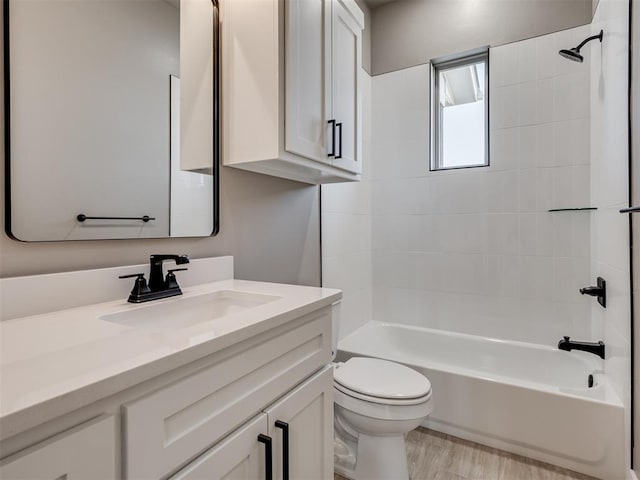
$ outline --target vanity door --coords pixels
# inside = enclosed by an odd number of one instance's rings
[[[273,440],[274,480],[333,480],[333,367],[328,366],[310,379],[304,382],[266,410],[269,423],[269,435]]]
[[[224,440],[195,460],[186,467],[170,478],[170,480],[253,480],[264,479],[267,463],[271,463],[270,452],[271,446],[267,444],[268,438],[265,434],[267,430],[267,415],[260,414],[237,430]]]

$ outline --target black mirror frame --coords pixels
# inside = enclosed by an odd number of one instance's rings
[[[3,94],[4,104],[4,188],[5,232],[10,239],[26,243],[45,243],[69,241],[94,241],[172,239],[185,238],[207,238],[198,236],[190,237],[173,237],[93,239],[33,241],[28,241],[17,238],[12,232],[11,197],[11,115],[10,94],[11,90],[10,75],[10,0],[4,0],[2,9],[3,17],[3,58],[4,90]],[[210,237],[216,236],[220,230],[220,170],[219,166],[220,160],[220,19],[219,0],[211,0],[214,8],[214,24],[215,30],[212,35],[213,67],[214,82],[213,89],[214,96],[213,101],[214,128],[212,133],[214,145],[213,152],[213,167],[212,171],[213,181],[213,228]]]

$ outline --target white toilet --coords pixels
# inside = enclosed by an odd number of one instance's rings
[[[334,460],[336,474],[355,480],[409,480],[404,435],[419,426],[432,411],[431,384],[427,378],[409,367],[385,360],[361,357],[354,357],[345,362],[334,364]],[[334,328],[334,357],[337,350],[337,328]]]

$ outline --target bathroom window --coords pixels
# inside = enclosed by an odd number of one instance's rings
[[[488,50],[471,54],[432,62],[431,109],[431,155],[430,170],[439,170],[489,166],[488,103]]]

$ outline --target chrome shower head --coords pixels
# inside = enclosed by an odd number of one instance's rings
[[[575,62],[582,63],[584,58],[580,53],[581,48],[587,43],[593,40],[598,39],[601,43],[603,39],[603,30],[601,30],[599,34],[590,37],[586,39],[582,42],[576,47],[569,49],[563,49],[558,52],[563,57],[567,59]]]

